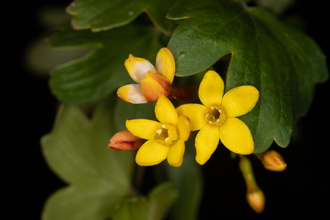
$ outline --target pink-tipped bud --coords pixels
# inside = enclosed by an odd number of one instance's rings
[[[263,211],[265,204],[265,198],[263,193],[262,190],[258,189],[260,190],[248,192],[246,196],[247,197],[247,201],[250,206],[255,212],[260,213]]]
[[[246,184],[247,189],[247,193],[246,195],[247,201],[250,206],[255,212],[260,213],[263,211],[265,204],[265,197],[262,191],[257,184],[254,175],[252,167],[250,160],[246,157],[245,156],[241,156],[240,160],[239,165],[241,171]]]
[[[259,156],[259,158],[266,169],[273,171],[282,171],[286,169],[287,165],[281,155],[277,152],[273,150],[269,150],[271,151],[267,151]]]
[[[125,129],[121,131],[116,133],[117,134],[113,135],[108,144],[108,149],[111,150],[116,150],[133,151],[139,149],[141,146],[145,141],[144,139],[139,138],[135,136],[126,129]]]

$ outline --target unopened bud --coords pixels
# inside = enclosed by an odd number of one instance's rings
[[[258,155],[257,157],[259,158],[266,169],[273,171],[282,171],[286,169],[287,165],[281,155],[277,152],[273,150],[270,150]]]
[[[250,206],[255,212],[260,213],[263,211],[265,204],[265,198],[263,193],[262,190],[258,189],[260,190],[249,192],[248,192],[246,196],[247,200],[247,201]]]
[[[108,149],[111,150],[117,150],[132,151],[136,150],[141,147],[141,146],[145,141],[145,140],[135,136],[126,129],[125,129],[121,131],[116,133],[117,134],[113,135],[108,144]]]
[[[252,168],[251,162],[250,161],[247,157],[243,156],[242,155],[240,159],[239,166],[246,184],[247,189],[247,193],[246,195],[247,201],[250,206],[255,212],[259,213],[263,211],[265,204],[265,197],[262,191],[258,186],[255,180],[254,175]]]

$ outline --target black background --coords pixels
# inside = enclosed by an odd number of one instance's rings
[[[71,1],[37,1],[25,1],[6,3],[1,14],[1,55],[1,87],[4,100],[1,105],[2,113],[2,149],[2,183],[4,195],[2,203],[3,216],[10,215],[5,219],[39,219],[43,204],[47,197],[57,189],[65,185],[51,171],[45,162],[41,153],[39,140],[42,135],[50,132],[56,112],[57,106],[56,100],[49,91],[47,78],[37,77],[24,67],[24,52],[28,44],[41,35],[44,31],[37,20],[37,13],[42,6],[59,4],[65,7]],[[256,178],[260,187],[264,190],[266,197],[266,206],[264,212],[258,215],[254,213],[246,203],[245,198],[245,186],[239,170],[237,160],[230,160],[228,151],[220,148],[203,168],[205,176],[204,195],[202,201],[199,219],[217,219],[231,217],[246,217],[276,219],[283,217],[297,217],[321,215],[327,216],[330,196],[328,175],[329,167],[329,81],[316,87],[315,99],[307,116],[299,122],[301,139],[293,142],[285,149],[276,148],[284,157],[288,165],[286,171],[279,173],[264,170],[258,161],[252,158]],[[298,1],[287,13],[300,15],[305,21],[307,34],[316,41],[326,55],[330,55],[329,13],[325,1]],[[224,165],[219,170],[219,163]]]

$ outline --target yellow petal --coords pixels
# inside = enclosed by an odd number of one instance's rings
[[[159,141],[151,140],[143,144],[136,154],[136,158],[135,159],[137,164],[141,166],[150,166],[155,165],[160,163],[166,159],[168,153],[169,147],[160,143]]]
[[[143,95],[142,93],[141,86],[138,84],[131,84],[120,87],[117,91],[117,93],[118,97],[127,102],[136,104],[147,103],[147,101]]]
[[[207,123],[205,115],[206,114],[208,110],[205,106],[198,104],[183,104],[185,105],[181,105],[176,109],[179,115],[183,115],[189,118],[190,122],[191,130],[193,131],[198,130],[207,125]]]
[[[224,146],[228,148],[231,151],[238,154],[249,154],[253,153],[254,149],[254,145],[253,138],[249,129],[245,123],[239,119],[235,118],[227,118],[226,122],[219,128],[220,132],[220,139]]]
[[[182,162],[183,162],[183,158],[185,150],[185,145],[183,140],[178,140],[178,141],[174,143],[174,144],[170,146],[168,153],[167,158],[168,163],[172,166],[177,167],[181,166]]]
[[[147,74],[144,79],[140,82],[142,93],[145,98],[147,101],[148,102],[152,102],[157,100],[160,94],[161,95],[168,96],[169,94],[161,84],[153,77],[152,78],[152,74]]]
[[[135,119],[131,120],[126,120],[126,128],[134,135],[140,138],[150,140],[150,139],[154,139],[157,130],[161,128],[161,124],[159,122],[151,120],[145,119]]]
[[[242,86],[234,88],[228,91],[224,96],[222,102],[222,106],[224,109],[228,117],[237,117],[247,113],[253,109],[257,102],[259,98],[259,92],[256,88],[252,86],[246,85],[247,86]]]
[[[156,73],[156,70],[154,66],[147,60],[143,58],[134,57],[134,56],[130,54],[129,56],[126,60],[124,64],[130,76],[135,82],[140,83],[141,80],[145,77],[148,72]]]
[[[172,52],[167,48],[161,48],[158,53],[156,59],[156,68],[158,73],[164,77],[171,83],[172,83],[174,78],[175,72],[175,61]]]
[[[213,106],[220,106],[221,104],[223,94],[224,90],[224,83],[222,79],[219,74],[214,71],[211,70],[206,73],[205,74],[201,82],[199,88],[199,92],[198,90],[200,100],[204,105],[208,107]]]
[[[162,123],[170,124],[173,125],[177,125],[178,121],[178,114],[176,110],[173,105],[169,99],[162,95],[160,95],[156,103],[155,108],[155,114],[157,119]]]
[[[205,164],[216,149],[219,142],[219,128],[216,126],[206,126],[200,130],[197,135],[195,140],[196,154],[196,161],[201,165]]]
[[[187,141],[188,137],[189,137],[191,128],[190,126],[190,122],[189,118],[183,115],[180,115],[178,119],[178,123],[177,127],[179,132],[180,139],[184,141]]]

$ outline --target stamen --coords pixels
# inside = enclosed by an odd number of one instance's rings
[[[179,138],[177,131],[177,129],[175,126],[166,124],[162,124],[161,127],[162,128],[157,129],[156,132],[154,139],[157,140],[163,141],[168,144],[171,144]]]
[[[212,124],[219,125],[219,123],[220,123],[222,119],[220,118],[224,118],[223,112],[221,107],[214,106],[210,106],[210,110],[205,114],[208,124]]]

